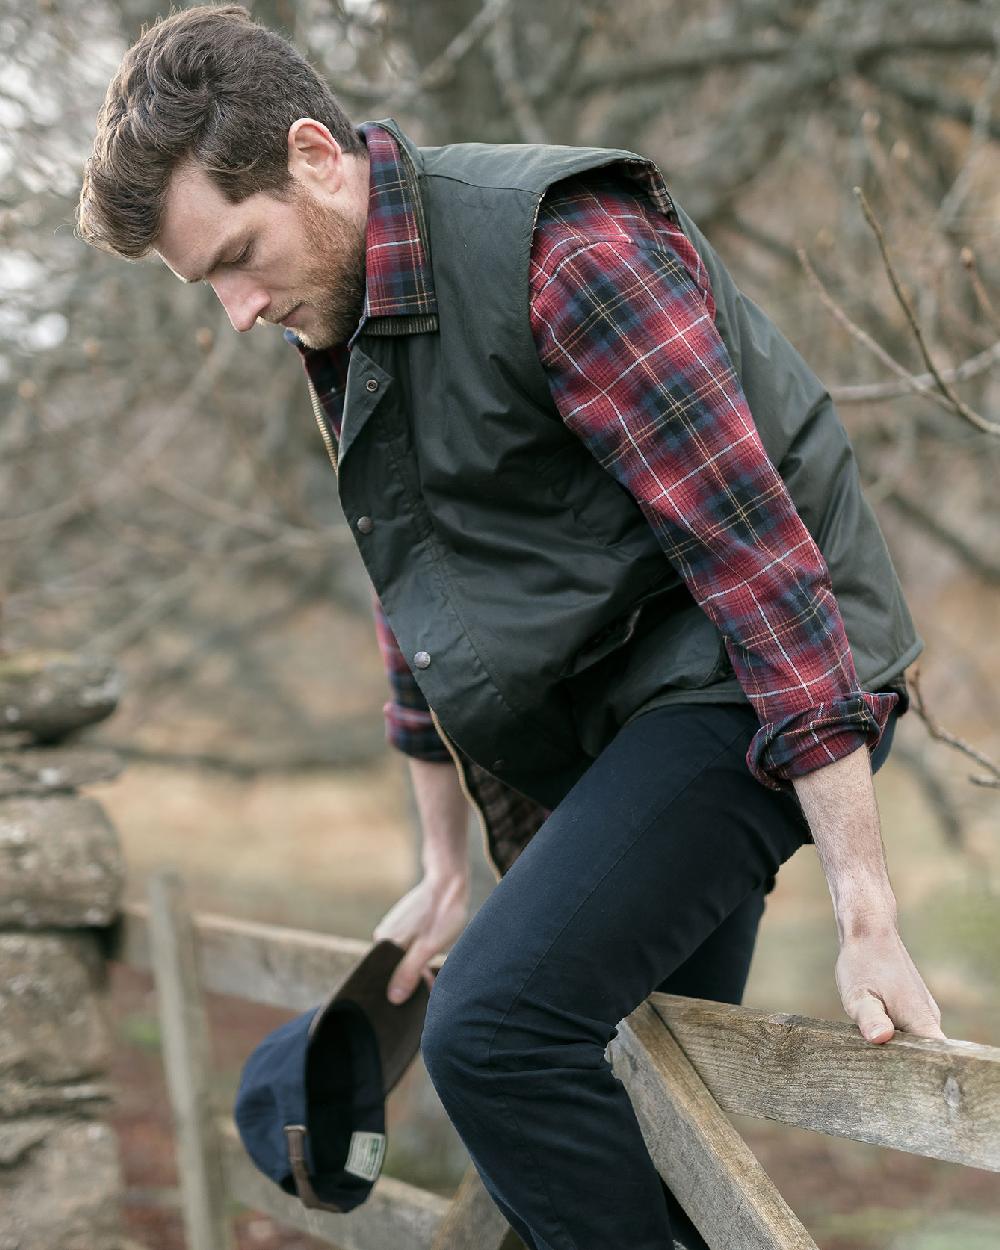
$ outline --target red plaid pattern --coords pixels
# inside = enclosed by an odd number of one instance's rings
[[[763,784],[774,787],[879,740],[898,695],[861,691],[825,563],[761,443],[735,370],[714,323],[715,309],[707,273],[695,249],[658,203],[615,174],[601,172],[559,183],[544,199],[533,238],[530,275],[531,327],[557,410],[597,461],[633,495],[695,599],[722,632],[734,670],[762,725],[748,752],[748,767]],[[395,141],[383,129],[363,128],[373,164],[366,264],[369,293],[365,315],[405,316],[434,309],[433,285],[416,229],[416,217]],[[448,759],[427,707],[376,600],[377,627],[393,695],[386,707],[387,737],[403,751],[425,759]],[[334,428],[339,430],[341,393],[329,385],[338,348],[329,353],[302,353]]]
[[[562,420],[637,502],[694,598],[722,633],[736,676],[762,722],[746,759],[757,779],[771,787],[831,762],[866,744],[875,748],[898,695],[861,691],[825,562],[764,450],[733,364],[714,323],[715,309],[705,268],[683,231],[613,176],[589,175],[558,185],[541,208],[533,243],[530,279],[533,334]]]

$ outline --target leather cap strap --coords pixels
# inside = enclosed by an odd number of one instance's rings
[[[304,1206],[310,1208],[342,1213],[343,1209],[335,1204],[322,1201],[314,1191],[307,1171],[304,1146],[307,1129],[302,1125],[285,1125],[284,1130],[288,1145],[289,1160],[298,1195]]]

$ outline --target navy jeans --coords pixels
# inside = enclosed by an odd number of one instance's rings
[[[811,837],[794,794],[769,790],[751,778],[744,753],[758,725],[751,707],[742,705],[685,705],[651,710],[624,727],[566,795],[536,796],[555,810],[482,906],[451,951],[432,989],[423,1038],[423,1056],[432,1081],[492,1198],[530,1250],[672,1250],[674,1234],[693,1250],[705,1245],[653,1167],[625,1089],[613,1075],[604,1053],[618,1022],[655,990],[735,1003],[741,1000],[765,899],[780,865]],[[888,730],[872,763],[880,764],[890,746]]]

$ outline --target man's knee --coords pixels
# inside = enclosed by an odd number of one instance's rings
[[[481,987],[469,995],[456,992],[446,985],[436,985],[431,995],[422,1038],[422,1054],[430,1079],[444,1100],[446,1094],[461,1091],[474,1098],[487,1089],[518,1089],[525,1079],[533,1080],[555,1068],[567,1070],[590,1070],[604,1064],[604,1052],[610,1032],[588,1018],[527,996],[503,1001],[484,992]]]
[[[443,1005],[445,997],[436,984],[432,989],[424,1021],[421,1040],[421,1053],[424,1064],[433,1084],[437,1087],[443,1082],[446,1071],[454,1061],[454,1035],[449,1008]]]
[[[422,1058],[431,1080],[437,1090],[475,1081],[487,1063],[491,1019],[495,1019],[494,1012],[480,994],[474,994],[464,989],[460,977],[446,975],[444,969],[439,974],[430,996],[421,1039]]]

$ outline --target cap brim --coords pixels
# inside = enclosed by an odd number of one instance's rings
[[[402,1004],[394,1004],[388,1000],[387,991],[392,974],[405,954],[405,950],[391,941],[384,940],[375,944],[326,1004],[317,1012],[310,1029],[310,1039],[314,1036],[324,1016],[337,1004],[348,1002],[355,1004],[364,1012],[372,1027],[379,1051],[385,1096],[393,1089],[418,1052],[429,996],[429,989],[422,977],[413,994]]]

